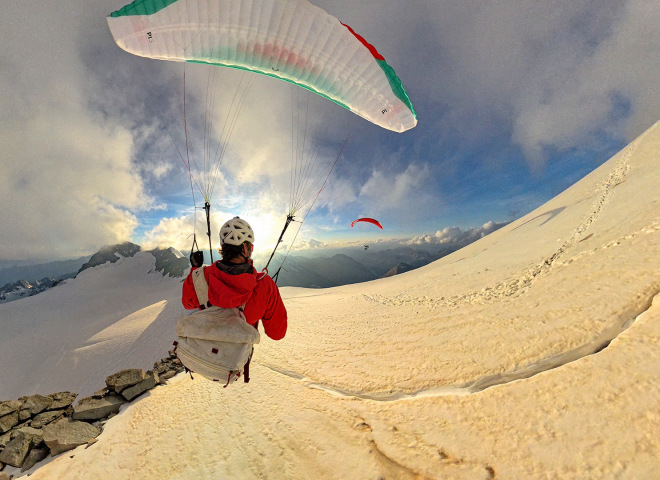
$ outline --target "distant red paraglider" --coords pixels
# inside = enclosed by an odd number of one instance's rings
[[[366,222],[371,223],[375,225],[381,229],[383,229],[382,225],[376,220],[372,218],[360,218],[355,220],[351,223],[351,227],[353,227],[356,222]]]

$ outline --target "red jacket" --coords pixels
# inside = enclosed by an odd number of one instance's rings
[[[285,336],[287,328],[287,313],[277,286],[270,276],[259,272],[250,264],[251,272],[234,275],[225,272],[219,261],[212,265],[204,267],[204,275],[208,285],[208,292],[209,302],[213,305],[225,308],[233,308],[245,304],[244,314],[248,323],[253,325],[262,320],[265,334],[273,340],[280,340]],[[191,275],[195,268],[191,268],[191,272],[184,281],[182,292],[182,304],[187,309],[196,309],[200,306]]]

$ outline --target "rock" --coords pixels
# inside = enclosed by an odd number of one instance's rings
[[[15,412],[19,410],[23,402],[16,400],[10,400],[12,401],[0,402],[0,417]]]
[[[22,397],[18,400],[25,400],[21,408],[21,412],[25,411],[29,412],[30,416],[40,413],[50,407],[54,402],[53,398],[40,395],[34,395],[27,397]]]
[[[19,413],[19,422],[22,422],[31,418],[32,418],[32,415],[29,410],[20,410]]]
[[[25,472],[41,461],[45,459],[49,454],[49,450],[45,448],[40,449],[32,449],[25,460],[21,468],[21,472]]]
[[[107,387],[103,387],[103,388],[97,391],[92,394],[92,397],[97,398],[102,398],[109,393],[109,389]]]
[[[43,438],[52,455],[54,456],[74,448],[80,445],[88,443],[90,439],[95,438],[101,433],[101,429],[86,422],[76,421],[69,418],[63,418],[43,427],[44,432]]]
[[[62,392],[54,393],[47,396],[53,399],[53,402],[47,410],[57,410],[65,408],[73,404],[78,395],[78,394],[66,391]]]
[[[14,412],[0,417],[0,433],[8,432],[12,428],[19,423],[19,411]]]
[[[0,480],[11,480],[12,476],[11,478],[6,472],[0,472]]]
[[[22,433],[32,442],[32,447],[36,447],[40,446],[43,442],[43,433],[42,429],[35,428],[31,427],[22,427],[16,431]]]
[[[66,410],[62,409],[63,410],[56,410],[48,411],[41,413],[37,415],[32,419],[31,426],[36,428],[40,428],[50,423],[60,417],[66,414]]]
[[[125,369],[106,378],[106,384],[110,390],[120,393],[126,388],[139,383],[146,378],[143,369]]]
[[[157,383],[159,383],[158,374],[153,371],[148,371],[147,376],[144,380],[137,384],[122,391],[122,395],[127,400],[131,400],[142,393],[150,389],[154,388]]]
[[[160,382],[163,383],[164,383],[164,381],[175,376],[177,372],[173,370],[171,370],[164,373],[164,374],[159,376]]]
[[[23,432],[19,432],[0,453],[0,462],[16,467],[21,467],[29,452],[32,446],[31,438]]]
[[[73,420],[98,420],[104,418],[113,413],[117,413],[119,410],[122,404],[127,403],[125,399],[118,395],[112,394],[102,398],[86,397],[80,400],[78,405],[74,407]]]
[[[167,364],[161,363],[157,363],[155,364],[154,365],[154,371],[160,375],[168,371],[169,369],[169,365]]]
[[[11,440],[11,430],[3,435],[0,435],[0,450],[6,446]],[[1,471],[1,467],[0,469]]]

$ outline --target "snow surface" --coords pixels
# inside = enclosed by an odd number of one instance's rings
[[[377,281],[327,289],[281,288],[289,313],[289,332],[282,341],[263,340],[256,350],[249,384],[237,383],[225,389],[200,377],[179,376],[133,401],[107,423],[97,443],[46,460],[29,471],[32,479],[246,479],[449,478],[453,479],[660,478],[660,130],[658,123],[605,164],[537,210],[461,250],[420,269]],[[180,308],[180,281],[153,272],[153,257],[144,254],[87,270],[77,278],[37,296],[0,306],[0,399],[70,390],[86,395],[103,387],[106,376],[122,368],[149,368],[170,349]]]

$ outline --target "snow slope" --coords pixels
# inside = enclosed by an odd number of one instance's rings
[[[80,399],[103,387],[105,377],[123,368],[152,368],[154,362],[165,354],[173,341],[173,326],[184,311],[179,300],[182,279],[165,276],[154,270],[155,258],[149,252],[140,252],[131,258],[122,258],[116,263],[108,263],[83,271],[74,279],[67,280],[56,288],[22,300],[0,305],[0,399],[6,400],[35,393],[46,394],[67,389],[80,394]]]
[[[134,401],[108,422],[98,441],[34,467],[31,479],[251,478],[284,479],[406,478],[525,479],[659,478],[660,460],[660,265],[660,128],[655,125],[597,170],[537,210],[465,248],[417,270],[381,280],[322,290],[282,288],[289,314],[290,330],[282,342],[263,340],[256,351],[249,384],[236,383],[225,390],[216,383],[181,375]],[[146,367],[166,352],[178,313],[179,283],[144,275],[147,261],[140,272],[107,269],[107,275],[95,275],[54,292],[0,307],[2,383],[0,398],[67,389],[88,392],[101,387],[102,378],[121,366]],[[129,274],[140,281],[129,285],[140,301],[104,282]],[[82,378],[75,380],[46,363],[61,359]],[[6,307],[14,306],[22,321],[10,320]],[[98,282],[96,296],[88,294],[91,282]],[[127,261],[115,268],[139,269]]]

